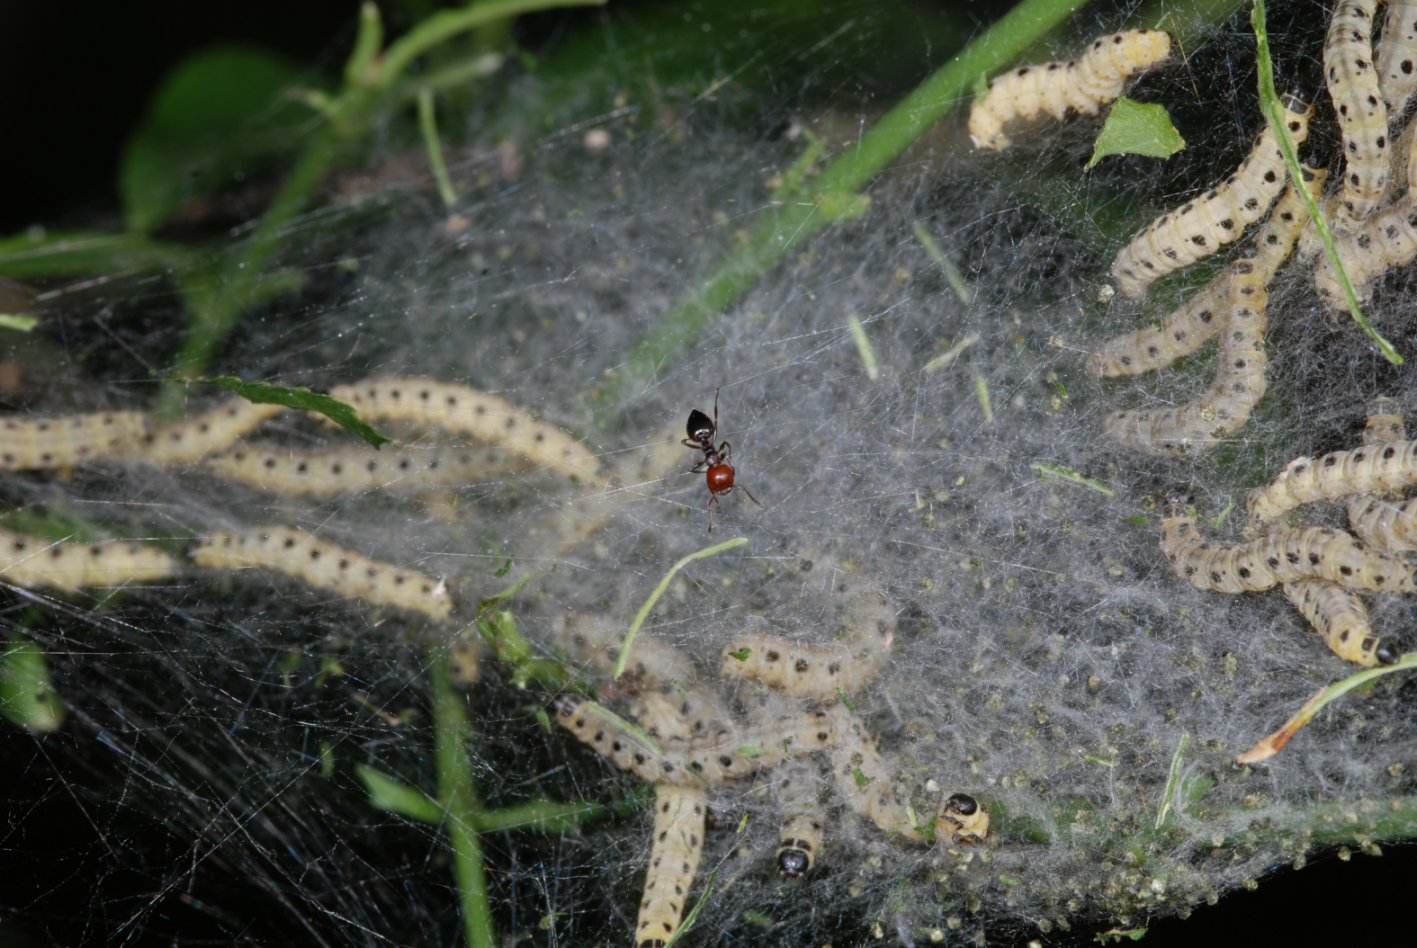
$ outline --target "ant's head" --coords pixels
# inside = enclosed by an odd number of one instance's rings
[[[715,425],[707,415],[698,409],[691,411],[686,428],[689,439],[701,443],[711,441],[715,433]]]

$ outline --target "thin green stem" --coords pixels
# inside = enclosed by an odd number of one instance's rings
[[[445,652],[436,647],[430,650],[429,683],[433,715],[437,787],[440,803],[446,813],[445,828],[449,841],[464,928],[465,944],[471,948],[494,948],[496,940],[492,922],[481,844],[477,829],[481,812],[468,754],[472,733],[462,695],[452,685]]]
[[[456,202],[456,195],[447,168],[437,127],[433,91],[424,87],[418,95],[418,115],[420,128],[428,156],[429,164],[445,209],[451,210]]]
[[[1339,257],[1332,234],[1317,202],[1307,187],[1303,186],[1304,177],[1295,146],[1287,130],[1284,109],[1280,102],[1274,83],[1272,62],[1269,50],[1263,0],[1253,0],[1251,20],[1256,38],[1256,55],[1260,104],[1270,129],[1276,137],[1289,169],[1290,179],[1300,191],[1325,250],[1326,255],[1344,292],[1352,318],[1373,340],[1380,353],[1393,364],[1400,365],[1405,361],[1392,345],[1371,326],[1361,309],[1356,293]]]
[[[628,665],[630,650],[639,630],[678,572],[691,563],[746,544],[748,540],[743,536],[725,542],[701,549],[682,558],[671,567],[648,597],[637,613],[623,641],[613,673],[613,678],[618,680]]]

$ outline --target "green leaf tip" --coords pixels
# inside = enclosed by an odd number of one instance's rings
[[[213,376],[194,379],[191,381],[222,387],[253,403],[260,404],[275,404],[299,410],[311,411],[323,415],[347,430],[357,435],[376,448],[392,441],[370,425],[361,421],[352,407],[330,396],[314,392],[304,387],[294,388],[259,382],[248,382],[234,376]]]
[[[1110,155],[1132,154],[1166,159],[1184,148],[1186,143],[1174,126],[1165,107],[1159,104],[1140,103],[1123,96],[1114,103],[1096,140],[1094,151],[1085,168],[1089,170]]]

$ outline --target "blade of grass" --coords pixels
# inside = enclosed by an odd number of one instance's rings
[[[1292,183],[1304,181],[1296,149],[1286,127],[1285,114],[1275,87],[1266,27],[1264,0],[1253,0],[1251,19],[1256,38],[1256,55],[1260,104],[1267,123],[1283,152]],[[1393,364],[1401,365],[1405,360],[1389,342],[1372,327],[1361,310],[1356,293],[1338,255],[1332,234],[1315,199],[1306,187],[1298,189],[1305,200],[1312,220],[1323,244],[1326,255],[1343,289],[1353,319],[1373,340],[1380,353]]]
[[[701,549],[684,557],[674,564],[651,593],[634,618],[622,644],[613,672],[613,678],[617,680],[621,677],[629,661],[629,654],[635,637],[655,605],[667,589],[678,572],[691,563],[748,543],[747,537],[740,537]]]
[[[497,943],[492,921],[482,849],[477,827],[481,809],[473,777],[468,749],[473,737],[463,697],[452,685],[445,650],[436,647],[429,650],[429,683],[434,725],[435,761],[439,802],[445,812],[445,828],[449,841],[463,924],[465,944],[470,948],[495,948]]]
[[[1409,653],[1392,665],[1363,670],[1326,687],[1316,693],[1287,721],[1276,731],[1264,738],[1251,748],[1235,758],[1237,763],[1245,764],[1259,762],[1277,754],[1300,729],[1314,718],[1322,708],[1351,691],[1383,676],[1402,671],[1417,669],[1417,653]]]

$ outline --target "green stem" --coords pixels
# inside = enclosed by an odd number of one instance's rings
[[[435,647],[429,651],[429,684],[433,715],[436,765],[439,801],[446,813],[445,828],[449,841],[464,927],[465,943],[471,948],[494,948],[496,941],[492,920],[478,827],[481,811],[468,754],[472,733],[462,695],[452,686],[445,653]]]

